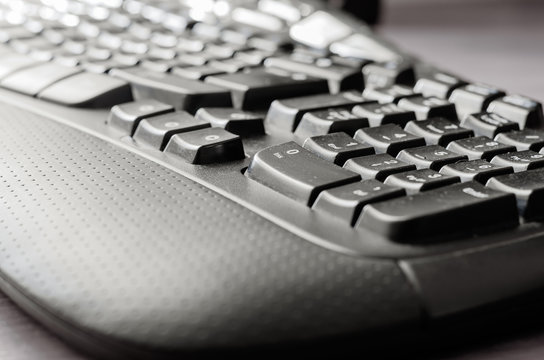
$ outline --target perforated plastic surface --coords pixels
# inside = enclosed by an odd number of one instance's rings
[[[293,235],[233,202],[182,176],[120,148],[74,129],[9,106],[0,106],[0,268],[3,278],[16,285],[22,292],[59,318],[92,334],[101,334],[120,341],[161,349],[193,349],[230,346],[244,346],[358,331],[418,318],[416,297],[394,262],[369,260],[341,255],[318,247]]]

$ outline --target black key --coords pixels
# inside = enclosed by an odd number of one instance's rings
[[[403,127],[408,122],[415,119],[417,115],[412,111],[407,111],[398,107],[397,105],[393,104],[367,103],[366,104],[356,105],[351,111],[356,115],[368,119],[370,126],[378,126],[386,124],[397,124]]]
[[[442,99],[448,99],[454,89],[467,84],[466,82],[452,75],[440,72],[434,72],[419,79],[414,87],[414,91],[420,93],[426,97],[436,97]]]
[[[363,181],[349,184],[323,191],[319,195],[312,208],[318,211],[323,211],[340,218],[349,223],[353,226],[358,218],[364,206],[368,204],[391,199],[405,195],[405,190],[389,186],[375,180],[365,180]]]
[[[433,97],[428,98],[421,96],[405,98],[398,101],[398,106],[403,109],[413,111],[415,112],[417,119],[422,120],[434,117],[442,117],[454,121],[458,119],[455,105],[446,100]]]
[[[413,86],[415,81],[415,76],[412,64],[407,61],[398,61],[395,60],[382,63],[371,63],[363,67],[363,74],[366,87],[387,87],[396,84],[401,84],[409,86]]]
[[[380,103],[393,103],[397,104],[400,99],[408,97],[413,97],[421,94],[415,92],[411,87],[403,85],[398,85],[396,84],[392,86],[380,88],[368,87],[363,91],[363,96],[368,99],[377,101]]]
[[[55,63],[46,63],[20,70],[4,78],[0,83],[2,87],[17,91],[31,96],[35,96],[42,90],[48,86],[62,79],[80,72],[82,71],[76,68],[63,66]]]
[[[462,182],[475,181],[485,184],[489,178],[500,175],[508,174],[514,172],[511,166],[501,166],[490,163],[484,160],[476,160],[464,161],[447,165],[440,169],[440,173],[452,176],[458,176]]]
[[[420,169],[401,173],[393,174],[387,177],[384,183],[393,186],[404,188],[408,194],[411,194],[419,192],[426,191],[440,187],[456,183],[460,181],[459,177],[442,174],[430,169]]]
[[[47,87],[37,95],[39,98],[68,106],[99,108],[107,108],[117,104],[127,102],[132,100],[132,95],[130,86],[125,80],[113,78],[106,75],[83,72],[68,77],[58,81]]]
[[[408,242],[412,243],[432,240],[443,241],[449,236],[453,237],[462,234],[471,234],[479,232],[516,227],[519,223],[515,197],[511,194],[506,194],[483,186],[475,182],[469,182],[454,185],[418,194],[369,205],[365,207],[358,226],[366,228],[398,242]]]
[[[518,95],[509,95],[490,102],[486,110],[500,115],[510,120],[517,122],[522,130],[524,127],[536,128],[541,128],[544,124],[544,117],[541,103],[531,99]]]
[[[286,72],[268,69],[258,68],[246,71],[248,72],[210,76],[205,79],[206,83],[213,84],[231,90],[232,96],[232,102],[234,107],[242,109],[264,109],[268,108],[273,100],[312,94],[328,92],[328,86],[326,81],[319,79],[311,78],[301,74],[294,74]]]
[[[355,134],[354,138],[358,141],[368,144],[374,147],[377,153],[387,153],[393,156],[395,156],[403,149],[425,145],[425,141],[423,138],[415,136],[406,132],[397,125],[392,124],[388,124],[377,127],[363,128],[358,130]]]
[[[495,138],[495,140],[504,144],[511,145],[516,147],[518,151],[527,150],[540,151],[544,146],[544,132],[536,130],[528,129],[527,128],[520,131],[513,131],[505,133],[499,133]]]
[[[128,69],[113,69],[110,74],[125,80],[131,83],[133,92],[136,99],[144,99],[153,98],[174,106],[178,109],[181,109],[193,113],[201,107],[212,106],[231,106],[230,93],[225,89],[198,81],[189,80],[175,75],[155,72],[145,70],[136,68]]]
[[[374,155],[364,156],[350,159],[344,164],[344,168],[354,172],[360,174],[363,179],[375,179],[383,182],[389,175],[414,170],[416,170],[416,165],[404,163],[388,154],[376,154]]]
[[[196,112],[195,117],[200,120],[208,122],[214,127],[220,127],[232,133],[243,136],[256,135],[260,135],[265,133],[264,124],[264,114],[239,110],[231,108],[201,108]]]
[[[207,76],[223,74],[225,73],[224,71],[209,65],[203,65],[201,66],[175,67],[172,68],[171,71],[174,74],[184,78],[195,80],[204,80]]]
[[[22,69],[32,67],[42,63],[28,56],[20,54],[12,53],[9,53],[0,55],[0,80],[15,72]]]
[[[355,133],[355,131],[361,128],[369,126],[368,121],[366,118],[355,115],[346,108],[332,108],[330,109],[312,111],[305,113],[295,131],[295,135],[300,139],[305,139],[309,137],[337,132],[343,132],[351,136]]]
[[[341,166],[350,158],[374,154],[374,149],[366,144],[362,144],[356,141],[345,133],[339,132],[330,134],[312,137],[307,139],[302,146],[306,149],[309,150],[321,158]]]
[[[473,130],[463,128],[449,120],[442,118],[432,118],[425,120],[411,121],[405,125],[405,130],[410,133],[417,136],[423,137],[428,145],[437,145],[446,146],[452,141],[469,137],[474,136]]]
[[[163,150],[170,139],[174,134],[196,130],[210,127],[209,123],[202,120],[196,119],[188,113],[183,111],[177,111],[142,119],[137,127],[133,137],[137,142],[146,144],[158,150]]]
[[[491,101],[505,95],[506,94],[502,91],[484,84],[469,84],[458,88],[453,91],[449,98],[449,101],[455,104],[459,119],[462,119],[466,116],[473,113],[478,113],[486,110]]]
[[[544,215],[544,169],[536,169],[525,172],[499,176],[489,179],[486,186],[490,188],[504,192],[511,193],[516,196],[519,213],[527,220],[543,219]]]
[[[307,63],[288,57],[270,57],[265,62],[265,66],[270,67],[277,68],[292,72],[305,74],[312,77],[327,80],[330,93],[335,94],[343,90],[353,89],[362,90],[364,87],[362,74],[360,70],[331,63],[333,61],[318,63]]]
[[[484,136],[480,136],[478,137],[473,137],[457,140],[450,143],[447,147],[447,149],[462,155],[467,155],[470,160],[483,159],[490,161],[495,155],[516,151],[515,147],[509,145],[505,145]]]
[[[251,178],[287,196],[311,206],[319,193],[324,190],[360,180],[360,176],[337,166],[320,158],[293,142],[283,144],[270,147],[260,151],[254,156],[246,173]]]
[[[322,110],[330,108],[349,107],[363,103],[368,102],[360,93],[353,91],[350,91],[332,95],[328,94],[315,95],[293,98],[279,100],[275,100],[270,107],[266,117],[266,123],[274,127],[291,131],[295,130],[300,120],[306,112],[313,111]]]
[[[211,164],[243,159],[245,155],[242,142],[240,137],[225,130],[220,128],[205,128],[198,130],[175,134],[171,137],[164,150],[164,151],[181,157],[188,162],[194,164]]]
[[[152,99],[141,100],[117,105],[113,107],[107,120],[108,124],[122,130],[126,133],[132,135],[136,129],[139,123],[142,119],[163,114],[174,111],[174,108],[171,106]]]
[[[493,138],[499,133],[515,130],[519,130],[518,123],[510,121],[499,115],[492,113],[483,112],[467,115],[461,122],[461,126],[472,129],[477,136],[485,136]]]
[[[465,160],[469,160],[466,155],[459,155],[437,145],[430,145],[427,146],[405,149],[400,152],[397,156],[399,160],[416,165],[417,169],[431,169],[437,171],[445,165]]]
[[[519,172],[528,170],[538,168],[544,167],[544,155],[534,151],[530,150],[524,150],[522,151],[512,152],[505,154],[501,154],[494,156],[490,163],[502,166],[511,166],[514,170],[514,172]]]

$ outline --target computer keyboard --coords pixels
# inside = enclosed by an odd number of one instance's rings
[[[539,101],[445,72],[387,43],[359,21],[323,2],[290,0],[228,1],[219,0],[13,1],[0,1],[0,98],[5,109],[2,143],[25,148],[19,155],[8,149],[1,153],[4,210],[0,212],[1,288],[21,306],[72,343],[99,355],[137,357],[233,348],[242,349],[377,331],[456,314],[544,287],[544,271],[541,265],[544,210],[544,116]],[[81,203],[58,195],[63,193],[94,197]],[[66,259],[85,261],[81,268],[66,267]],[[261,323],[259,317],[269,307],[275,311]],[[119,309],[130,293],[130,309]],[[44,250],[36,242],[47,238]],[[88,236],[96,236],[98,243],[89,242]],[[38,272],[41,282],[30,279]],[[27,148],[24,143],[44,144]]]

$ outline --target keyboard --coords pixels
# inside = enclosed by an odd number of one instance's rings
[[[0,1],[0,276],[0,288],[22,308],[68,342],[96,356],[114,358],[144,358],[274,348],[355,336],[359,339],[401,331],[414,331],[431,322],[528,294],[544,287],[544,222],[544,119],[542,106],[536,99],[451,74],[406,52],[372,32],[371,28],[347,13],[318,1],[281,0],[229,1],[156,0],[4,1]]]

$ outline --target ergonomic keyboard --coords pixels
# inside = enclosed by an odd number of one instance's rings
[[[0,187],[0,288],[22,308],[71,343],[98,356],[140,358],[275,347],[407,329],[419,329],[422,324],[523,295],[544,287],[544,223],[544,118],[539,101],[453,75],[410,55],[374,34],[368,26],[337,9],[320,2],[291,0],[229,1],[52,0],[18,1],[0,0]]]

